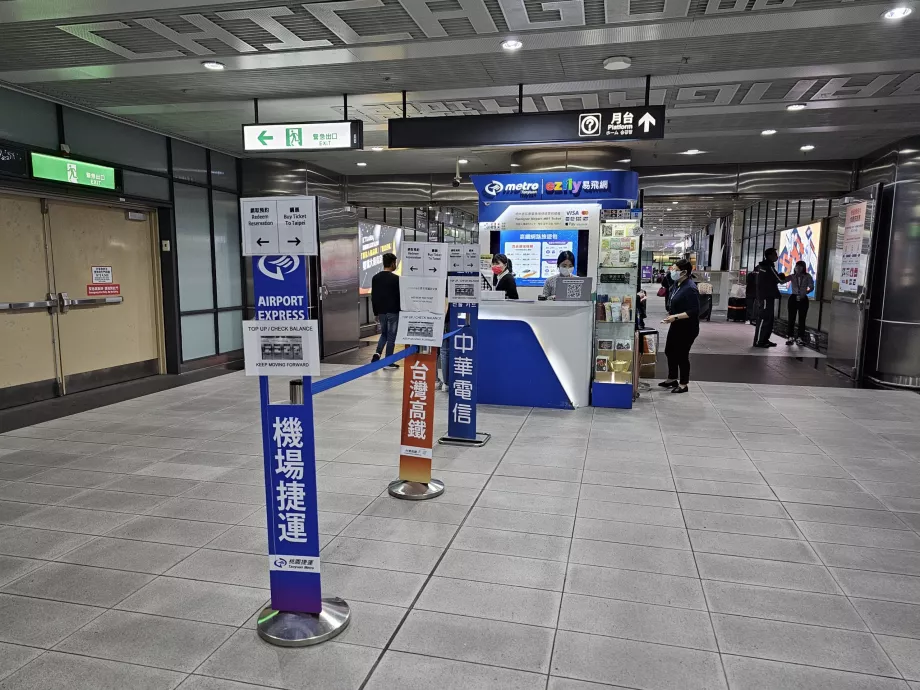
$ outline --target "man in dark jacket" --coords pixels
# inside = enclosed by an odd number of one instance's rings
[[[383,270],[373,276],[371,298],[373,313],[377,318],[380,325],[380,337],[372,361],[377,362],[386,346],[386,357],[391,356],[394,352],[399,317],[400,305],[399,278],[395,272],[397,265],[397,257],[391,253],[385,253],[382,258]],[[397,369],[398,364],[392,363],[386,368]]]
[[[780,295],[778,285],[788,282],[791,278],[777,272],[775,266],[778,256],[776,249],[771,247],[764,251],[764,260],[757,266],[757,302],[758,311],[754,339],[754,347],[766,348],[778,345],[769,339],[773,331],[776,305],[776,301]]]
[[[756,307],[757,303],[757,277],[758,269],[756,268],[747,272],[746,279],[746,293],[747,319],[750,325],[756,325],[757,311]]]

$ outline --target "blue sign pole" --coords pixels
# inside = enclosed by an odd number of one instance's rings
[[[310,376],[292,383],[291,404],[271,404],[269,378],[260,376],[260,392],[271,599],[271,607],[264,610],[258,620],[258,634],[268,642],[284,646],[303,646],[325,641],[344,629],[350,619],[348,605],[340,599],[322,599],[313,410]],[[256,319],[262,321],[307,320],[309,305],[305,256],[264,256],[252,258]],[[306,394],[296,399],[293,391],[298,389]]]

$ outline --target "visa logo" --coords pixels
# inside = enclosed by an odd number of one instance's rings
[[[545,190],[550,193],[565,192],[569,192],[573,195],[578,195],[582,187],[582,182],[571,179],[556,181],[549,181],[545,183]]]

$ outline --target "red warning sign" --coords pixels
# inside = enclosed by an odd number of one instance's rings
[[[92,297],[103,296],[120,296],[120,284],[113,284],[93,284],[87,285],[87,295]]]

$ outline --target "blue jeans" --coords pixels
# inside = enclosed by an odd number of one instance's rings
[[[393,355],[394,351],[399,315],[398,313],[386,313],[378,315],[380,326],[380,335],[376,349],[376,353],[380,355],[386,345],[386,357]]]
[[[449,382],[449,367],[451,343],[452,338],[447,339],[442,341],[438,356],[438,363],[440,372],[440,378],[446,387]]]

